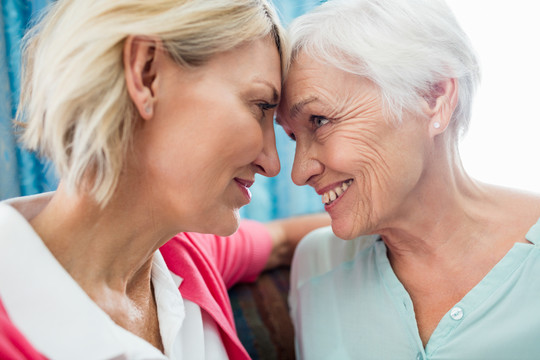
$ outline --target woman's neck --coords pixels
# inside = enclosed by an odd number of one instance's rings
[[[130,197],[115,196],[103,209],[89,197],[71,195],[67,193],[61,184],[52,198],[36,216],[29,219],[31,225],[58,261],[87,294],[115,323],[147,341],[163,352],[163,347],[160,335],[156,301],[153,292],[151,278],[153,257],[156,250],[172,236],[159,230],[163,228],[154,219],[149,207],[142,206],[136,203],[142,197]]]
[[[127,294],[130,289],[141,289],[137,284],[147,284],[141,288],[150,289],[151,264],[154,252],[173,235],[160,231],[159,225],[153,222],[154,217],[150,208],[137,204],[135,197],[114,196],[103,209],[89,197],[70,195],[61,184],[51,200],[39,214],[29,222],[58,261],[89,295],[111,290],[117,292]]]
[[[451,152],[445,150],[434,155],[425,170],[423,177],[397,213],[383,224],[379,231],[389,250],[389,257],[393,262],[397,261],[435,263],[449,262],[449,266],[453,266],[455,261],[464,261],[470,256],[476,256],[487,248],[494,246],[500,249],[506,249],[516,242],[524,239],[525,231],[539,218],[538,198],[536,198],[536,209],[529,195],[481,183],[470,178],[463,169],[457,149]],[[528,202],[532,205],[530,209],[523,205],[518,214],[512,214],[511,208]],[[529,216],[523,216],[529,212]]]

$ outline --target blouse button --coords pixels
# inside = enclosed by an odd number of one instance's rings
[[[462,308],[455,306],[457,307],[452,308],[450,312],[450,315],[452,319],[457,320],[461,320],[463,317],[464,313]]]

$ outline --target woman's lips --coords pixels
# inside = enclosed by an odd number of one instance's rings
[[[343,181],[328,185],[324,187],[315,189],[318,194],[321,195],[321,199],[323,204],[326,211],[328,211],[334,207],[335,205],[339,203],[341,199],[347,192],[354,180],[352,178]]]
[[[354,180],[352,178],[339,182],[320,188],[315,188],[317,194],[321,195],[323,204],[330,205],[334,201],[340,198],[348,189]]]
[[[251,199],[251,193],[249,189],[253,184],[254,182],[255,181],[238,178],[234,178],[234,179],[242,193],[243,193],[249,203]]]

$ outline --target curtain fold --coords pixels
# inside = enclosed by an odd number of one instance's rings
[[[6,48],[6,40],[4,14],[5,5],[2,2],[0,10],[2,10],[0,21],[0,36],[2,40],[0,43],[0,199],[19,195],[20,193],[16,147],[16,143],[11,124],[10,122],[12,110],[11,99],[11,89],[8,68],[8,52]]]
[[[293,184],[290,176],[295,152],[295,144],[279,126],[275,126],[276,144],[281,164],[281,171],[275,178],[265,178],[259,175],[252,188],[253,196],[250,204],[240,210],[243,217],[264,221],[301,214],[319,212],[324,211],[321,199],[312,188],[307,186],[299,187]],[[273,0],[283,24],[286,28],[293,19],[305,13],[326,0]]]
[[[34,14],[38,13],[49,2],[44,0],[37,1],[9,0],[2,0],[1,11],[2,18],[1,23],[2,42],[0,46],[0,79],[2,83],[0,94],[0,196],[1,199],[22,195],[29,195],[51,190],[56,188],[57,182],[56,176],[46,160],[39,159],[36,155],[21,148],[16,140],[17,136],[14,132],[12,121],[15,115],[20,91],[20,44],[28,25]]]
[[[18,144],[12,123],[16,111],[20,89],[20,42],[31,21],[49,4],[55,0],[1,0],[0,35],[0,200],[17,196],[34,194],[55,189],[58,182],[54,169],[48,162],[25,150]],[[294,186],[290,178],[295,146],[280,128],[276,126],[276,140],[281,162],[281,173],[272,179],[258,176],[254,185],[252,203],[240,210],[243,217],[264,221],[306,213],[322,211],[322,205],[320,199],[311,188]],[[321,0],[273,0],[285,27],[296,17],[322,2]]]

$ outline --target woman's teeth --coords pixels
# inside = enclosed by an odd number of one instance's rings
[[[353,181],[352,179],[349,179],[333,189],[326,192],[322,195],[322,201],[325,205],[329,205],[343,194],[345,193],[345,192]]]

